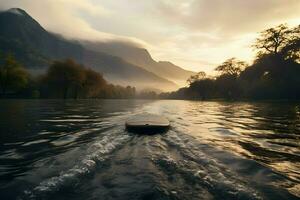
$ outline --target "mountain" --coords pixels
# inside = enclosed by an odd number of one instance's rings
[[[105,52],[105,53],[120,57],[127,61],[131,63],[139,66],[147,70],[167,79],[175,82],[181,85],[185,84],[187,79],[192,75],[196,73],[191,71],[180,68],[182,67],[177,66],[170,62],[164,61],[160,61],[158,62],[153,59],[150,54],[146,49],[139,47],[133,44],[118,41],[102,42],[85,41],[81,41],[84,47],[91,50],[99,52]]]
[[[60,37],[54,35],[48,32],[36,21],[23,10],[17,8],[13,8],[6,11],[0,13],[0,40],[1,50],[5,52],[11,51],[24,65],[31,67],[39,67],[43,66],[48,65],[50,60],[55,59],[72,58],[79,61],[82,55],[83,49],[80,45],[69,42]]]
[[[128,62],[121,58],[101,52],[97,52],[86,48],[78,42],[65,39],[59,35],[48,32],[35,20],[23,10],[18,8],[13,8],[6,11],[0,12],[0,48],[2,52],[11,52],[15,55],[16,59],[30,69],[46,69],[53,60],[71,58],[78,62],[94,69],[102,73],[107,80],[113,83],[118,84],[135,86],[139,89],[150,88],[162,88],[165,90],[175,90],[178,86],[174,83],[136,65]]]
[[[103,73],[105,78],[116,84],[125,85],[129,85],[137,87],[139,89],[147,89],[158,88],[164,91],[170,91],[179,87],[172,82],[168,80],[164,79],[157,75],[142,68],[125,61],[121,58],[114,56],[108,55],[104,53],[86,50],[84,50],[82,59],[84,63],[88,66],[92,66],[94,69]]]

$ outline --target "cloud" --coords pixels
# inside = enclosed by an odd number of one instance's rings
[[[91,1],[85,0],[45,0],[41,1],[37,0],[9,0],[1,2],[0,7],[1,10],[8,9],[14,7],[19,7],[25,10],[45,28],[49,31],[61,34],[68,38],[75,39],[98,40],[117,40],[126,42],[130,42],[137,45],[148,45],[143,41],[133,37],[125,37],[111,33],[102,32],[93,28],[91,23],[83,19],[82,14],[84,13],[94,17],[95,18],[102,18],[111,14],[111,12],[98,4],[91,3]]]
[[[166,0],[156,1],[155,6],[151,8],[153,13],[160,21],[168,30],[176,30],[166,41],[160,43],[161,49],[171,49],[169,54],[173,60],[177,60],[184,65],[191,64],[193,70],[204,68],[209,71],[214,68],[217,63],[221,63],[226,59],[234,56],[251,63],[255,53],[252,51],[251,46],[257,36],[257,33],[267,28],[283,23],[288,23],[292,25],[300,24],[300,17],[299,13],[300,7],[300,0],[254,0],[250,1],[234,0],[190,0],[182,1]],[[166,58],[167,52],[157,55],[161,58]],[[197,66],[194,60],[199,61]],[[187,58],[191,62],[185,61]],[[199,62],[204,60],[207,62]]]
[[[155,0],[151,1],[145,0],[32,0],[1,0],[0,8],[5,9],[13,7],[19,7],[24,9],[44,26],[47,30],[58,33],[70,38],[77,38],[91,40],[115,40],[146,47],[157,60],[167,60],[172,61],[181,66],[197,71],[201,70],[212,71],[215,66],[230,57],[234,56],[249,62],[253,59],[254,53],[250,47],[258,32],[281,23],[300,24],[300,0],[198,0]]]
[[[172,22],[179,26],[185,27],[186,29],[193,30],[197,30],[222,33],[224,34],[228,33],[232,34],[263,29],[261,28],[266,28],[266,24],[275,24],[283,22],[291,18],[299,18],[300,2],[299,0],[254,0],[250,1],[236,0],[208,0],[210,1],[202,0],[193,0],[185,1],[185,3],[173,3],[173,1],[167,0],[162,0],[157,6],[157,11],[167,23]]]

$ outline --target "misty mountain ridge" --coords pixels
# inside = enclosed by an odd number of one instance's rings
[[[190,71],[180,68],[182,67],[177,66],[170,62],[166,61],[155,61],[150,54],[147,49],[142,48],[132,44],[119,41],[101,42],[93,41],[81,41],[84,47],[91,50],[99,52],[103,52],[120,57],[127,61],[131,63],[139,66],[149,71],[154,73],[159,76],[163,77],[180,85],[185,85],[186,81],[191,75],[195,74],[195,72]]]
[[[28,68],[35,68],[39,69],[48,66],[51,62],[51,60],[69,58],[71,58],[77,61],[82,61],[80,60],[83,51],[83,47],[77,44],[68,41],[58,36],[48,32],[35,20],[23,10],[18,8],[14,8],[6,11],[0,12],[0,46],[2,51],[7,52],[11,52],[14,54],[18,61],[25,65]]]
[[[136,86],[138,89],[151,88],[157,88],[167,90],[173,90],[179,88],[172,80],[178,79],[177,71],[186,72],[183,78],[185,81],[190,72],[182,69],[170,63],[160,62],[154,61],[146,49],[141,48],[124,44],[120,47],[119,43],[116,42],[106,43],[106,45],[98,45],[103,43],[99,42],[93,43],[77,42],[66,39],[59,35],[47,31],[34,19],[25,11],[19,8],[14,8],[0,12],[0,27],[0,48],[2,52],[12,52],[18,61],[25,65],[26,68],[40,70],[45,70],[53,60],[57,60],[71,58],[78,62],[94,69],[102,73],[107,80],[116,84]],[[169,76],[174,72],[174,77]],[[175,69],[171,70],[172,66]]]

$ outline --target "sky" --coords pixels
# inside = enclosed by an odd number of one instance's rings
[[[232,57],[251,63],[255,57],[255,53],[251,47],[259,32],[282,23],[286,23],[290,26],[300,25],[300,0],[28,0],[27,0],[0,0],[0,10],[17,7],[24,9],[46,29],[73,39],[102,40],[121,40],[147,48],[155,60],[165,60],[170,61],[186,69],[211,73],[217,65]]]

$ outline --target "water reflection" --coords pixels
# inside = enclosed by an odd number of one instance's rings
[[[98,199],[103,196],[109,199],[264,199],[297,199],[300,195],[300,107],[298,103],[248,103],[176,101],[100,100],[62,101],[58,100],[1,100],[0,112],[0,195],[8,199],[22,198],[27,199]],[[130,116],[141,112],[147,112],[165,115],[170,120],[172,127],[166,134],[151,136],[137,136],[124,130],[124,121]]]
[[[300,126],[299,104],[295,103],[235,103],[197,102],[182,102],[185,105],[179,106],[175,114],[183,117],[174,119],[177,125],[178,132],[185,132],[196,137],[199,141],[227,150],[231,152],[257,161],[286,176],[290,180],[296,181],[290,185],[290,190],[299,196],[300,171]],[[176,122],[179,118],[184,122],[180,123]],[[280,183],[286,186],[287,183]]]

